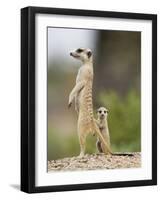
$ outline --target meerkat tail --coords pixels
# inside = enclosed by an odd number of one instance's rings
[[[112,154],[111,148],[109,146],[102,135],[100,131],[98,126],[94,120],[93,122],[94,126],[94,130],[98,136],[100,140],[105,146],[106,148],[104,153],[108,154]]]
[[[112,153],[112,156],[134,156],[134,154],[130,153]]]

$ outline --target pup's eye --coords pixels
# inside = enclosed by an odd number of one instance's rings
[[[108,111],[104,111],[105,115],[107,112]]]
[[[103,111],[99,111],[100,115],[102,112]]]
[[[83,49],[77,49],[76,52],[79,53],[83,52]]]

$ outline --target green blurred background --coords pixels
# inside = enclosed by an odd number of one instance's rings
[[[101,30],[68,29],[60,28],[54,28],[50,27],[48,30],[48,160],[74,156],[78,155],[80,150],[77,133],[77,115],[73,107],[69,110],[67,107],[69,94],[74,85],[77,72],[81,64],[80,62],[75,60],[68,55],[70,51],[79,47],[87,47],[92,49],[94,56],[94,75],[93,96],[94,112],[99,106],[104,106],[110,110],[109,117],[108,117],[112,148],[113,151],[122,152],[130,152],[141,151],[141,126],[140,128],[141,112],[140,77],[141,73],[141,32]],[[96,152],[96,145],[95,147],[96,137],[88,135],[86,153],[92,153]]]

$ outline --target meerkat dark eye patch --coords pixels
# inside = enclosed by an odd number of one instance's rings
[[[90,58],[92,54],[91,50],[90,52],[89,50],[87,53],[88,58]]]
[[[108,111],[104,111],[105,115],[107,112]]]
[[[84,52],[83,51],[83,49],[80,48],[75,51],[78,53]]]
[[[97,112],[99,112],[101,115],[102,111],[101,110]]]

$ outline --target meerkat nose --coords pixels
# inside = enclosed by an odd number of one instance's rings
[[[72,52],[70,52],[70,56],[72,56]]]

